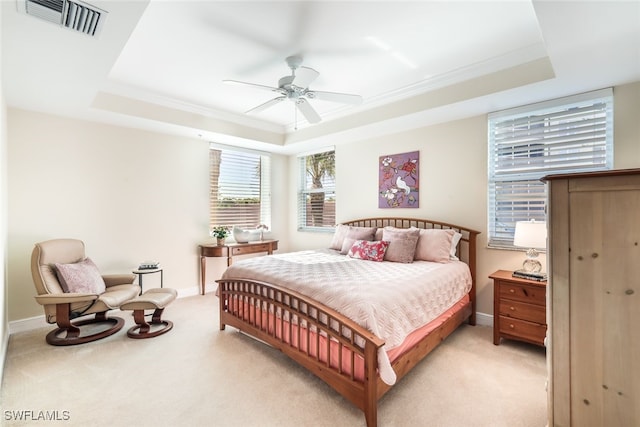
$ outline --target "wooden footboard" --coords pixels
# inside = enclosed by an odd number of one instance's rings
[[[243,279],[220,279],[218,292],[220,307],[220,329],[224,330],[226,325],[232,326],[275,347],[323,380],[365,413],[367,427],[377,427],[377,402],[391,387],[383,382],[378,374],[378,350],[384,345],[384,341],[343,315],[308,297],[273,284]],[[476,241],[477,231],[446,223],[420,219],[396,218],[372,218],[346,222],[347,226],[380,227],[453,229],[463,234],[456,255],[470,266],[472,281],[469,302],[445,320],[424,338],[391,363],[399,381],[405,375],[460,325],[467,320],[475,325]]]
[[[323,380],[364,412],[369,427],[375,426],[377,421],[377,377],[377,352],[384,342],[373,334],[339,313],[300,294],[274,285],[249,280],[228,279],[219,281],[220,330],[230,325],[275,347]],[[358,375],[358,362],[364,366],[363,375]]]

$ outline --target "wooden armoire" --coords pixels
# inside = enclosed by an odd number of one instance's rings
[[[549,392],[549,426],[598,427],[609,426],[640,427],[640,169],[623,170],[547,176],[544,180],[548,186],[548,281],[547,300]]]

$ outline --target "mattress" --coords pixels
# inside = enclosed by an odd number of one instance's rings
[[[393,385],[396,379],[387,352],[398,348],[410,334],[427,324],[449,309],[469,292],[472,282],[468,266],[459,260],[443,264],[417,260],[412,263],[378,262],[355,259],[329,249],[321,249],[280,254],[247,259],[236,262],[224,272],[222,279],[250,279],[274,284],[290,289],[314,299],[346,316],[384,340],[386,344],[379,350],[378,359],[380,377],[386,384]]]

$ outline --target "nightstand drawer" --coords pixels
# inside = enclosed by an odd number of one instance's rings
[[[506,317],[524,320],[541,324],[546,324],[546,311],[545,306],[529,304],[505,299],[501,299],[500,302],[499,314]]]
[[[515,319],[504,316],[500,316],[500,334],[507,337],[512,336],[517,337],[517,339],[521,339],[543,345],[546,332],[546,325],[542,324],[543,325],[522,320]]]
[[[499,284],[499,295],[500,299],[505,298],[525,302],[531,304],[535,304],[545,306],[546,304],[546,289],[543,287],[537,287],[511,283],[512,282],[500,281]]]

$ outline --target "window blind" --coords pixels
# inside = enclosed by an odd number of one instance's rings
[[[271,229],[271,218],[270,157],[259,153],[222,148],[212,145],[209,151],[210,175],[210,218],[209,223],[210,229],[219,226],[249,228],[254,228],[263,223]]]
[[[611,88],[492,114],[488,116],[489,164],[488,215],[489,247],[513,247],[513,237],[516,222],[533,219],[545,221],[546,187],[540,179],[549,174],[593,171],[611,169],[613,165],[613,98]]]
[[[298,230],[315,231],[330,231],[334,229],[336,220],[335,213],[336,206],[335,189],[335,150],[303,155],[299,157],[299,175],[298,208]]]

